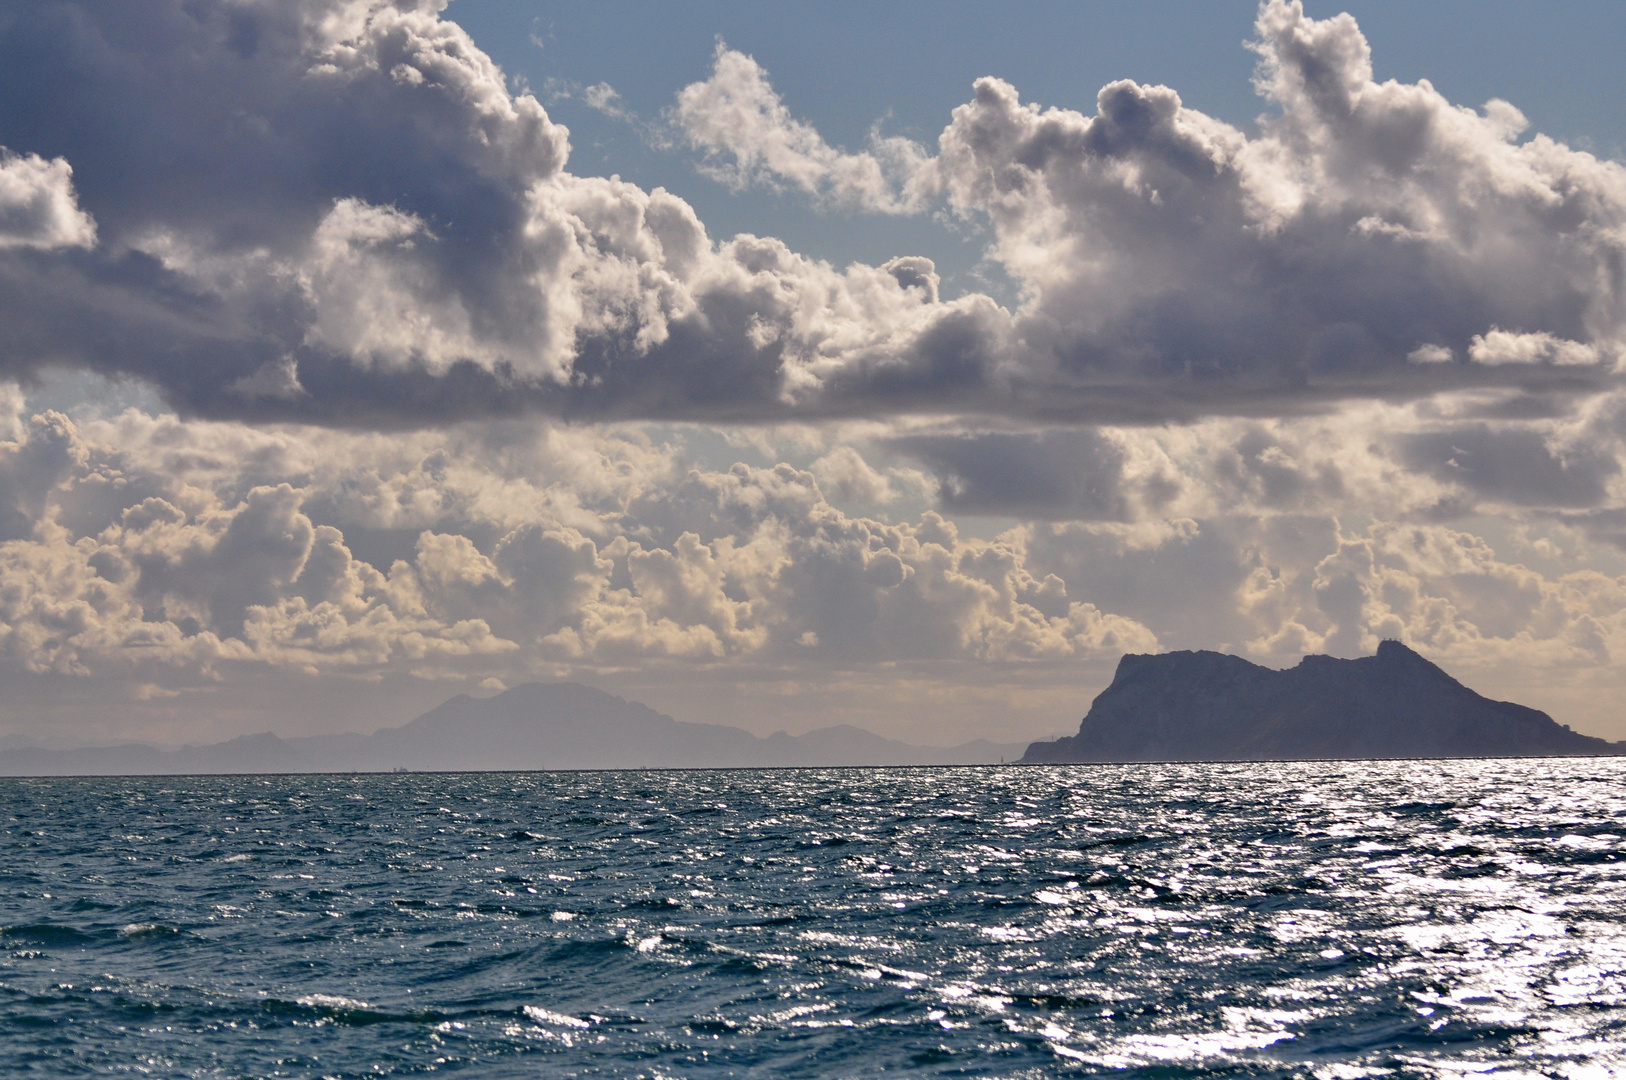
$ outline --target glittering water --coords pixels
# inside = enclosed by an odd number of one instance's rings
[[[340,1077],[458,1071],[471,1076],[757,1077],[1058,1076],[1117,1070],[1144,1076],[1603,1076],[1626,1071],[1626,759],[965,769],[0,780],[0,1059],[13,1074]]]

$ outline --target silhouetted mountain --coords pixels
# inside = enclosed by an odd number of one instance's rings
[[[1095,699],[1076,736],[1029,745],[1023,762],[1209,761],[1338,758],[1589,755],[1617,754],[1622,745],[1575,733],[1538,710],[1483,698],[1398,641],[1383,641],[1375,656],[1351,660],[1309,654],[1294,668],[1278,672],[1233,656],[1207,651],[1123,656],[1111,685]]]
[[[133,744],[75,750],[16,748],[0,751],[0,775],[245,773],[414,770],[419,771],[827,766],[993,763],[1017,758],[1023,745],[978,741],[950,748],[912,746],[843,724],[794,737],[781,732],[765,738],[725,725],[684,723],[644,706],[577,683],[525,684],[484,700],[460,694],[408,724],[363,736],[353,734],[282,739],[267,733],[213,745],[167,750]]]

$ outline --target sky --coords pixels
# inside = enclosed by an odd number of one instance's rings
[[[1616,3],[912,4],[556,4],[490,0],[153,0],[117,5],[40,2],[0,9],[0,733],[7,742],[207,741],[267,730],[296,736],[399,724],[456,693],[575,678],[685,719],[773,732],[851,722],[917,744],[1036,738],[1072,731],[1123,653],[1215,648],[1280,668],[1312,652],[1354,657],[1399,638],[1480,692],[1529,704],[1586,733],[1626,739],[1626,165],[1626,24]]]

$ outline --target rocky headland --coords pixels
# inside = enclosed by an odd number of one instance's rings
[[[1110,686],[1097,696],[1075,736],[1029,745],[1023,763],[1327,759],[1505,756],[1608,755],[1626,752],[1626,745],[1576,733],[1539,710],[1482,697],[1399,641],[1382,641],[1375,656],[1349,660],[1309,654],[1294,668],[1278,671],[1211,650],[1123,656]]]

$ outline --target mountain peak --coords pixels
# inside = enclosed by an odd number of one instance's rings
[[[1420,655],[1399,640],[1386,638],[1379,642],[1375,656],[1379,661],[1397,661],[1411,658],[1422,659]]]

